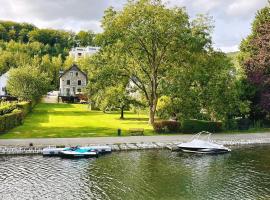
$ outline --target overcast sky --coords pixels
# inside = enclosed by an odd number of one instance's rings
[[[100,21],[103,15],[104,10],[110,6],[121,9],[127,0],[0,0],[0,20],[10,20],[20,22],[28,22],[42,28],[53,28],[77,31],[82,30],[92,30],[96,32],[101,32]],[[242,38],[245,38],[250,32],[250,25],[254,17],[257,10],[267,5],[267,0],[169,0],[169,6],[176,6],[186,7],[187,10],[190,16],[193,17],[200,13],[207,14],[213,17],[215,28],[213,34],[213,40],[215,47],[220,49],[226,52],[238,50],[238,46]]]

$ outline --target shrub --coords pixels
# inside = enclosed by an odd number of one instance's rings
[[[155,132],[160,133],[161,133],[165,130],[163,130],[162,122],[160,121],[156,122],[154,122],[153,127]]]
[[[6,103],[8,104],[5,104],[1,106],[0,107],[0,115],[4,115],[10,113],[15,109],[16,109],[16,104]]]
[[[22,124],[23,118],[22,112],[23,111],[16,109],[14,110],[10,113],[6,114],[2,116],[0,116],[0,131],[3,132],[13,128],[17,126]]]
[[[238,128],[238,124],[236,119],[227,119],[224,124],[224,128],[227,130],[237,130]]]
[[[179,131],[180,129],[180,123],[176,121],[172,121],[168,120],[166,121],[159,121],[154,123],[153,127],[155,131],[155,132],[160,133],[168,132],[170,133],[174,133]]]
[[[202,131],[216,132],[220,132],[222,129],[222,123],[220,122],[216,122],[200,120],[184,120],[182,124],[182,131],[186,133],[196,133]]]
[[[240,130],[248,130],[251,124],[251,121],[248,119],[241,119],[237,120],[237,122],[239,131]]]
[[[33,107],[32,104],[33,103],[27,102],[21,102],[17,104],[17,108],[21,110],[23,115],[24,116],[25,116],[30,112],[31,112]]]

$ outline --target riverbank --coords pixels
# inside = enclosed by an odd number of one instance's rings
[[[184,142],[189,141],[193,135],[170,135],[164,136],[161,135],[157,136],[141,136],[119,137],[102,137],[80,138],[49,138],[39,139],[35,138],[31,139],[0,139],[0,154],[41,154],[43,148],[48,147],[54,147],[73,146],[77,145],[81,146],[102,145],[107,145],[111,146],[113,151],[126,150],[133,150],[156,149],[163,149],[161,148],[175,149],[178,144]],[[210,138],[218,143],[230,146],[236,145],[257,144],[270,144],[270,133],[244,133],[242,134],[215,134]]]

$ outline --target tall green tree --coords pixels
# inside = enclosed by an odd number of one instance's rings
[[[100,53],[107,56],[106,62],[103,67],[109,68],[118,74],[118,80],[122,77],[129,77],[131,82],[138,88],[146,100],[149,108],[149,123],[153,124],[155,118],[157,103],[159,98],[162,94],[161,85],[162,80],[167,76],[172,69],[177,69],[180,71],[184,67],[186,62],[190,61],[190,55],[195,51],[203,51],[210,46],[211,40],[209,36],[209,32],[210,28],[207,22],[201,17],[191,25],[188,15],[184,9],[180,8],[168,8],[159,0],[140,0],[138,1],[129,1],[122,11],[116,11],[110,8],[106,11],[102,23],[104,32],[97,36],[96,40],[101,45],[102,49]]]
[[[9,72],[9,76],[7,86],[7,91],[12,95],[17,97],[21,100],[25,100],[29,101],[33,100],[37,100],[48,91],[50,86],[49,81],[49,80],[46,73],[40,72],[40,70],[34,66],[33,66],[27,65],[29,66],[24,66],[17,68],[11,69]]]

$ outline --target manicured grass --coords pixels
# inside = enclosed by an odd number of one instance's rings
[[[40,103],[35,108],[26,118],[23,125],[15,128],[6,133],[0,135],[0,138],[50,138],[73,137],[109,136],[116,136],[118,128],[122,129],[122,135],[128,135],[129,129],[132,128],[144,128],[144,135],[153,135],[154,133],[152,127],[148,123],[148,117],[144,114],[137,114],[129,112],[126,112],[124,121],[119,119],[120,115],[119,113],[113,113],[105,114],[99,111],[88,111],[87,105],[75,104],[52,104]]]

